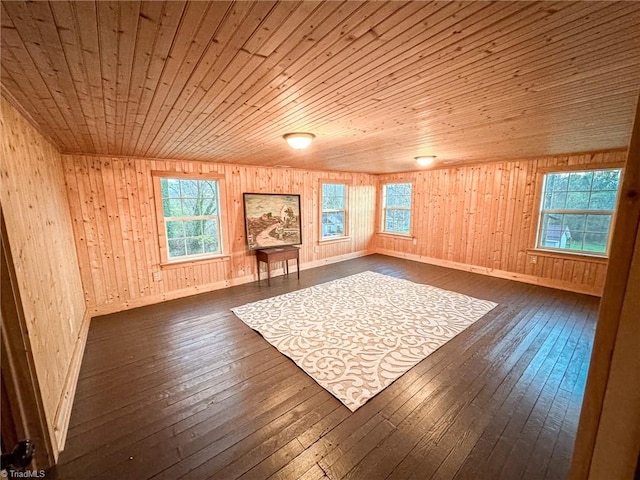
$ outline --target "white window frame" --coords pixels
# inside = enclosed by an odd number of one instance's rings
[[[319,204],[320,208],[320,220],[319,224],[320,228],[319,237],[320,235],[320,241],[328,241],[340,239],[348,237],[348,230],[349,226],[348,217],[348,198],[349,194],[348,185],[344,182],[320,181],[320,200]],[[324,201],[324,185],[339,185],[344,188],[343,207],[342,209],[323,209]],[[344,224],[343,234],[333,235],[324,236],[323,221],[324,213],[338,213],[343,212]]]
[[[617,204],[619,197],[622,182],[623,168],[615,166],[601,166],[591,168],[585,167],[577,169],[565,170],[549,170],[543,172],[542,177],[539,203],[538,206],[537,223],[535,241],[535,249],[543,251],[551,251],[564,254],[573,255],[590,256],[608,258],[610,252],[611,236],[614,225]],[[547,183],[549,175],[556,174],[571,174],[575,173],[609,171],[617,170],[620,171],[620,180],[617,191],[615,205],[613,209],[592,210],[562,209],[558,209],[544,208]],[[572,215],[607,215],[611,216],[611,220],[608,231],[606,232],[607,238],[605,252],[592,251],[581,249],[573,249],[543,245],[543,219],[545,214]],[[603,232],[592,232],[595,233],[605,233]],[[580,233],[590,233],[585,231]]]
[[[200,174],[189,174],[174,172],[151,172],[154,179],[154,186],[159,244],[161,260],[161,264],[165,265],[203,260],[216,259],[225,256],[225,242],[223,221],[224,207],[224,178],[219,176]],[[217,198],[217,214],[173,217],[165,217],[161,183],[163,179],[182,180],[211,181],[215,183]],[[218,250],[214,252],[207,252],[199,254],[185,255],[170,257],[167,221],[182,221],[205,220],[217,220]]]
[[[410,237],[413,228],[412,213],[414,202],[413,200],[414,188],[413,182],[405,182],[399,181],[397,182],[386,182],[382,184],[381,193],[381,219],[380,232],[384,234]],[[387,187],[392,185],[408,185],[411,187],[410,200],[410,207],[387,207]],[[388,215],[388,211],[409,211],[409,228],[407,232],[402,232],[390,230],[386,230],[386,220]]]

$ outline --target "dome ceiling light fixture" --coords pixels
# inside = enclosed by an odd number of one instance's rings
[[[289,146],[295,149],[300,150],[307,148],[315,137],[315,135],[311,133],[299,132],[294,133],[287,133],[282,137],[288,142]]]
[[[436,156],[431,155],[429,156],[421,156],[415,157],[416,162],[421,166],[428,166],[432,164],[435,160]]]

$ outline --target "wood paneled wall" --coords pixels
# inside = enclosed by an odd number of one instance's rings
[[[614,478],[639,480],[640,476],[640,353],[637,348],[640,343],[640,323],[637,316],[640,311],[640,183],[640,101],[639,97],[617,211],[617,219],[611,244],[613,250],[602,297],[576,439],[568,480]]]
[[[71,222],[60,153],[40,134],[2,97],[1,131],[0,140],[2,156],[0,171],[2,183],[0,195],[10,249],[12,254],[25,323],[28,334],[26,345],[32,356],[48,428],[57,453],[63,446],[76,382],[85,342],[88,323]]]
[[[207,163],[114,157],[62,155],[86,300],[93,314],[102,314],[256,280],[255,257],[247,251],[244,230],[242,192],[299,193],[302,199],[303,239],[301,262],[305,268],[376,252],[533,283],[599,295],[603,284],[607,263],[604,259],[535,253],[537,263],[531,263],[531,241],[539,170],[545,167],[624,162],[624,151],[486,164],[381,176]],[[152,171],[171,171],[224,176],[227,213],[225,221],[230,242],[225,259],[161,266],[158,245],[158,230],[154,205]],[[415,183],[414,234],[416,245],[410,239],[374,234],[377,230],[375,208],[380,184],[387,181],[411,181]],[[318,214],[319,186],[322,179],[350,184],[350,238],[345,241],[320,243]]]
[[[375,211],[375,179],[372,175],[218,164],[196,162],[90,156],[64,155],[63,160],[79,260],[85,288],[85,299],[94,314],[115,311],[242,283],[257,279],[255,256],[246,249],[242,192],[283,193],[301,194],[303,241],[301,252],[302,267],[306,268],[371,253],[370,246],[374,231]],[[152,171],[169,171],[204,174],[209,173],[223,176],[227,216],[222,220],[230,241],[226,251],[229,255],[222,259],[161,266],[158,244],[158,231],[153,193]],[[350,239],[319,244],[318,201],[321,179],[349,183],[350,227]]]
[[[621,163],[625,162],[625,151],[564,156],[509,162],[498,162],[471,166],[378,176],[378,184],[397,181],[414,182],[413,239],[377,234],[375,242],[377,252],[480,273],[597,295],[601,294],[607,267],[607,260],[578,256],[532,252],[536,226],[536,201],[540,188],[541,170],[551,166],[561,168],[577,165]]]

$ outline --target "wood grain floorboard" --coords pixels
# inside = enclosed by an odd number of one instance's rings
[[[262,281],[92,319],[72,413],[67,443],[58,465],[47,472],[47,478],[60,479],[268,479],[276,480],[401,479],[564,479],[568,471],[586,379],[599,299],[380,255],[373,255],[301,272],[300,281],[295,275],[273,277],[270,288]],[[497,307],[352,413],[293,363],[232,314],[230,308],[369,270],[497,302]]]

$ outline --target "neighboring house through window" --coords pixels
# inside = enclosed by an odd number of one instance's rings
[[[214,179],[200,179],[177,177],[160,177],[159,182],[162,206],[161,211],[162,215],[161,222],[163,226],[161,234],[161,242],[166,248],[163,261],[173,261],[181,259],[193,259],[211,257],[222,253],[222,246],[220,220],[220,203],[219,182]]]
[[[411,229],[412,188],[412,183],[389,183],[383,185],[382,198],[382,216],[381,229],[383,233],[387,233],[405,235],[410,235]]]
[[[347,236],[347,185],[336,183],[321,183],[321,235],[320,240],[328,240]]]
[[[611,228],[619,189],[621,169],[608,169],[545,173],[544,177],[536,244],[536,248],[560,250],[568,252],[607,255]]]

